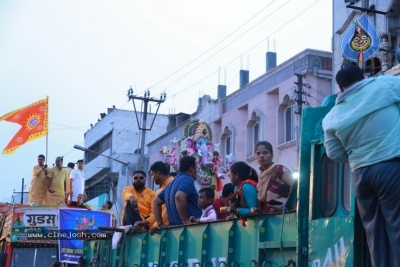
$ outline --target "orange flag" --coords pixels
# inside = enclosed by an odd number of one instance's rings
[[[18,148],[27,142],[32,141],[38,138],[45,136],[48,132],[48,98],[40,100],[32,104],[27,106],[8,113],[0,117],[0,121],[4,120],[10,122],[17,123],[22,126],[18,132],[17,132],[3,151],[3,154],[11,154],[15,152]]]

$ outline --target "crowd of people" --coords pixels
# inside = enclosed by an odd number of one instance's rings
[[[153,180],[160,188],[155,192],[145,186],[146,182],[146,173],[140,170],[133,172],[132,185],[124,189],[122,197],[125,204],[121,221],[121,225],[133,225],[136,230],[148,229],[151,234],[155,233],[158,229],[172,226],[202,223],[239,217],[244,221],[248,217],[256,215],[281,211],[284,207],[294,182],[291,171],[282,164],[273,162],[273,147],[268,141],[260,141],[255,145],[254,154],[259,167],[259,173],[245,162],[239,161],[232,164],[228,173],[231,183],[225,184],[220,197],[216,197],[214,190],[207,187],[197,190],[195,184],[197,174],[196,161],[194,157],[186,156],[181,158],[179,162],[179,171],[175,177],[169,173],[169,165],[159,160],[150,166],[149,174]]]
[[[85,190],[85,178],[83,170],[85,160],[79,159],[76,163],[70,162],[65,169],[63,166],[63,157],[56,157],[54,167],[50,168],[45,163],[45,156],[41,154],[38,157],[38,165],[34,166],[32,172],[32,178],[29,191],[28,204],[32,206],[68,207],[73,208],[84,208],[89,209],[91,208],[83,203],[87,198]],[[112,226],[116,226],[116,216],[111,210],[113,203],[110,201],[106,201],[100,210],[112,214]]]
[[[353,184],[359,212],[366,232],[371,258],[372,266],[400,266],[400,256],[397,252],[400,247],[399,214],[400,180],[400,143],[396,141],[400,132],[400,117],[399,106],[400,98],[400,77],[388,76],[373,77],[365,79],[362,70],[354,64],[341,69],[336,76],[336,81],[341,91],[338,95],[334,106],[322,121],[325,139],[324,143],[328,157],[339,162],[348,163],[353,173]],[[197,191],[194,182],[197,175],[196,162],[193,157],[187,156],[180,159],[179,172],[175,177],[169,173],[167,165],[163,162],[156,162],[151,165],[149,173],[160,189],[155,192],[145,186],[146,173],[142,171],[134,172],[131,186],[126,187],[122,194],[125,204],[121,225],[133,225],[137,229],[148,229],[151,234],[163,227],[201,223],[238,217],[246,218],[254,215],[279,211],[283,209],[293,186],[294,180],[289,169],[282,164],[274,163],[272,145],[264,140],[255,144],[254,155],[260,167],[259,173],[246,163],[241,161],[232,164],[228,174],[232,182],[225,185],[220,197],[216,198],[213,190],[207,187]],[[67,171],[62,168],[62,157],[57,157],[54,168],[48,169],[43,155],[38,156],[38,165],[34,167],[29,200],[33,205],[47,205],[51,206],[64,205],[69,195],[72,204],[79,203],[85,197],[84,186],[84,178],[82,170],[83,160],[77,162],[78,168],[68,165]],[[65,190],[67,177],[70,178],[69,189]],[[105,205],[111,207],[112,203]]]
[[[28,202],[31,206],[49,206],[53,207],[72,206],[77,206],[78,198],[86,198],[86,194],[84,188],[85,177],[83,171],[84,160],[78,160],[76,164],[69,162],[66,168],[63,168],[63,157],[57,157],[55,161],[54,167],[50,168],[45,163],[45,155],[38,155],[38,165],[33,167],[31,184],[30,186]]]
[[[170,173],[168,165],[160,160],[152,164],[148,173],[156,184],[161,186],[156,192],[145,186],[147,174],[141,170],[134,171],[132,178],[132,185],[123,189],[122,198],[125,204],[121,218],[121,225],[133,225],[138,229],[146,228],[153,232],[162,227],[186,224],[207,222],[235,217],[240,217],[244,218],[259,214],[280,211],[284,206],[293,184],[292,174],[288,168],[281,164],[274,163],[272,145],[266,141],[261,141],[256,144],[254,151],[255,158],[260,167],[260,174],[243,161],[232,163],[228,175],[232,182],[225,185],[221,196],[217,198],[213,189],[208,188],[196,189],[195,182],[197,176],[196,159],[189,156],[180,158],[178,173]],[[38,165],[33,167],[33,176],[30,187],[28,203],[32,206],[66,207],[89,208],[84,202],[87,197],[85,191],[84,162],[81,158],[75,163],[68,163],[67,167],[63,169],[63,157],[56,157],[54,167],[50,168],[45,163],[45,155],[38,155]],[[110,200],[103,204],[101,210],[112,214],[113,220],[112,227],[116,226],[116,216],[111,210],[113,204]]]

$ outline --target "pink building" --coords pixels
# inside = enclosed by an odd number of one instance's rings
[[[276,67],[276,53],[267,52],[267,62],[266,73],[253,81],[248,82],[248,71],[240,71],[240,84],[241,88],[226,97],[226,86],[218,85],[218,99],[212,99],[207,95],[200,97],[196,113],[190,114],[180,114],[170,115],[167,132],[148,144],[149,158],[150,164],[159,160],[164,161],[163,146],[168,146],[174,138],[179,139],[183,137],[183,131],[187,122],[193,119],[201,119],[210,125],[212,132],[212,142],[220,145],[220,154],[224,159],[227,154],[233,153],[236,161],[245,161],[256,169],[258,168],[253,155],[254,145],[257,141],[265,140],[270,142],[273,146],[274,152],[274,162],[282,163],[296,171],[298,167],[298,142],[297,138],[300,125],[300,116],[295,112],[302,108],[296,103],[296,99],[303,101],[302,107],[321,105],[325,97],[331,94],[332,64],[332,54],[329,52],[307,49]],[[301,88],[304,92],[301,97],[298,93],[299,87],[296,83],[299,79],[296,73],[304,75]]]

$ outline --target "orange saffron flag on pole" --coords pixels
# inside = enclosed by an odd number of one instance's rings
[[[11,154],[15,152],[18,148],[28,142],[47,135],[48,131],[48,98],[40,100],[32,104],[27,106],[8,113],[0,117],[0,121],[4,120],[10,122],[16,123],[22,126],[18,132],[14,136],[8,144],[3,151],[3,154]]]

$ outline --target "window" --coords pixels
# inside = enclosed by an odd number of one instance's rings
[[[320,199],[321,207],[321,215],[324,217],[328,217],[332,216],[335,212],[337,208],[338,202],[338,163],[328,158],[325,153],[322,158],[321,189],[321,195]]]
[[[351,170],[349,164],[344,164],[343,171],[343,204],[344,210],[348,213],[350,212],[351,208],[351,186],[350,182],[351,178]]]
[[[20,247],[14,248],[12,253],[11,260],[11,266],[30,266],[34,267],[45,266],[49,266],[53,262],[54,262],[58,255],[56,247],[46,247],[43,245],[38,244],[38,247],[32,248],[34,247]]]
[[[254,124],[253,131],[253,145],[255,145],[259,140],[259,122],[258,122]]]
[[[282,103],[279,105],[278,112],[278,145],[285,144],[292,141],[296,139],[295,114],[295,105],[293,99],[287,95],[283,99]]]
[[[285,111],[285,142],[287,142],[291,141],[295,139],[294,132],[293,121],[294,123],[294,112],[292,107],[287,107]]]
[[[230,154],[231,152],[231,136],[227,136],[226,139],[226,146],[225,144],[226,150],[225,148],[226,154]]]
[[[264,126],[265,118],[264,114],[258,109],[255,109],[251,114],[251,115],[247,124],[246,131],[245,142],[246,148],[245,146],[246,158],[249,161],[251,161],[254,153],[254,147],[257,142],[265,139],[264,134],[265,130]]]
[[[379,59],[375,57],[373,57],[365,62],[365,67],[363,70],[365,74],[374,75],[378,74],[382,69],[381,63]]]
[[[226,155],[233,154],[235,153],[234,144],[235,129],[232,124],[229,123],[224,129],[221,135],[220,140],[221,147],[220,150],[220,155],[224,158],[226,159]]]
[[[89,151],[85,152],[85,162],[87,163],[91,161],[97,157],[99,152],[100,153],[102,153],[108,149],[111,148],[112,140],[112,132],[111,132],[108,134],[100,140],[90,147],[87,149],[94,151],[92,152]],[[98,153],[94,153],[95,152],[96,152]]]

